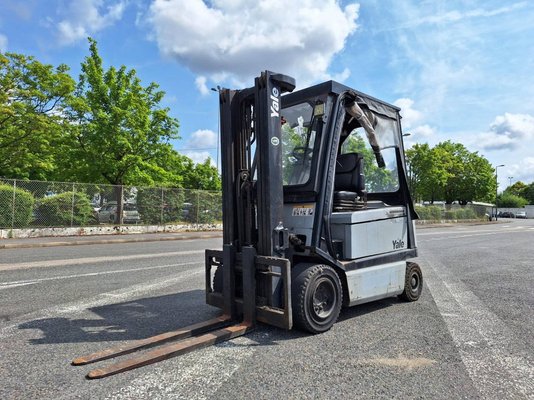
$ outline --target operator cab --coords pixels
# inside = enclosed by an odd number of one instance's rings
[[[415,237],[413,231],[412,219],[417,218],[408,192],[405,172],[404,153],[398,108],[353,90],[343,85],[331,81],[303,90],[282,96],[281,127],[283,154],[284,212],[284,224],[295,242],[300,242],[302,252],[319,250],[329,255],[334,260],[347,264],[359,259],[386,255],[404,249],[415,249]]]

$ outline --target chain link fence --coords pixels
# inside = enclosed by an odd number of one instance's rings
[[[143,225],[186,224],[212,224],[222,221],[222,201],[221,192],[213,191],[191,190],[176,188],[163,188],[55,182],[17,180],[0,178],[0,228],[74,227],[78,226],[134,224]],[[122,213],[118,212],[122,205]]]
[[[452,204],[432,204],[416,205],[415,208],[421,220],[433,221],[448,220],[463,220],[488,219],[491,214],[492,206],[494,205],[482,203],[471,203],[466,205]]]

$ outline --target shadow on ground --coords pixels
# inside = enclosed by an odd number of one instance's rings
[[[19,325],[19,329],[35,329],[42,332],[42,337],[28,340],[30,344],[47,344],[125,341],[143,339],[151,336],[170,331],[220,315],[221,311],[205,304],[205,296],[203,290],[195,290],[186,292],[154,297],[90,308],[97,318],[76,319],[64,318],[53,318],[39,319]],[[251,336],[256,345],[276,345],[276,341],[293,340],[310,334],[295,329],[288,331],[260,324]],[[371,312],[391,306],[399,302],[395,297],[382,300],[354,307],[342,309],[338,322],[353,318],[357,318]]]
[[[88,309],[97,317],[84,319],[54,318],[38,319],[19,325],[19,329],[36,329],[42,331],[42,337],[35,339],[30,339],[30,344],[47,344],[93,342],[133,340],[140,339],[176,329],[220,315],[220,310],[205,304],[205,295],[203,290],[195,290],[186,292],[154,297],[96,307]]]

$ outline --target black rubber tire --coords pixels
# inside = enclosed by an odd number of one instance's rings
[[[295,327],[311,333],[321,333],[330,329],[337,320],[341,310],[343,293],[342,286],[338,275],[332,267],[325,265],[299,264],[293,268],[292,275],[292,297],[293,319]]]
[[[417,301],[422,293],[423,285],[423,277],[422,272],[418,264],[411,262],[407,262],[405,280],[405,285],[403,293],[399,296],[402,300],[410,302]]]

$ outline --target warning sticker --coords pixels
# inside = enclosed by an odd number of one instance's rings
[[[301,205],[293,207],[292,214],[292,216],[312,216],[314,213],[314,205]]]

